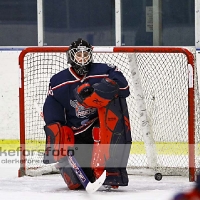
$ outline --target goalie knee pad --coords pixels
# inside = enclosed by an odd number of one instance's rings
[[[74,145],[74,134],[71,128],[67,126],[61,126],[60,123],[55,123],[47,125],[44,128],[46,135],[46,144],[43,162],[46,164],[54,163],[58,161],[67,155],[69,146],[70,147],[73,147]]]

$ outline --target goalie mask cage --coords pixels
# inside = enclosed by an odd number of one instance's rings
[[[124,75],[129,83],[131,95],[127,99],[131,124],[132,140],[131,151],[128,162],[128,173],[153,174],[158,172],[164,175],[180,175],[189,176],[189,181],[194,181],[198,169],[200,165],[199,160],[199,138],[198,134],[199,130],[198,126],[199,122],[199,108],[198,101],[199,97],[195,59],[195,49],[190,48],[166,47],[94,47],[93,52],[93,58],[94,62],[100,62],[115,65]],[[20,163],[19,176],[28,175],[34,176],[54,172],[54,165],[44,165],[42,161],[45,144],[44,122],[41,116],[42,109],[48,90],[49,81],[52,75],[68,67],[66,52],[69,47],[33,47],[24,49],[19,56],[20,74],[19,103],[20,107]]]

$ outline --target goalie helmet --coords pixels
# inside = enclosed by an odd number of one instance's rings
[[[92,46],[87,42],[80,38],[78,40],[73,42],[70,46],[68,52],[67,51],[68,62],[73,68],[75,72],[79,75],[85,75],[89,71],[89,67],[92,62]]]

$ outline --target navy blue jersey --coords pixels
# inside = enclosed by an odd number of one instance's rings
[[[121,72],[117,70],[116,66],[110,66],[106,64],[98,63],[92,63],[89,72],[84,77],[80,77],[74,72],[72,66],[56,74],[50,79],[49,90],[48,95],[45,101],[43,108],[44,119],[46,124],[57,122],[61,123],[62,125],[66,125],[72,128],[75,134],[81,133],[91,126],[98,117],[97,108],[86,108],[78,103],[74,96],[74,89],[81,85],[88,82],[91,86],[95,83],[99,82],[104,78],[109,78],[117,82],[120,89],[119,96],[125,98],[130,95],[128,83],[125,78]]]

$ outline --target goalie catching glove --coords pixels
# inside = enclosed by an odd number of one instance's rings
[[[91,86],[90,85],[89,83],[86,83],[76,88],[74,92],[75,97],[79,103],[86,107],[93,107],[98,108],[106,106],[110,101],[118,96],[119,88],[118,84],[114,81],[108,78],[103,78],[100,83],[96,83]]]

